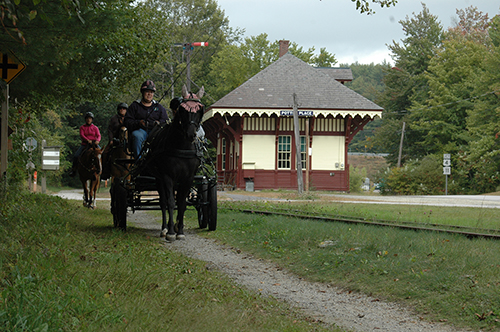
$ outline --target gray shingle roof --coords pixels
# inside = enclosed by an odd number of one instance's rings
[[[348,110],[367,110],[382,111],[382,108],[364,97],[344,86],[322,70],[313,67],[289,53],[279,59],[213,104],[209,109],[226,108],[243,108],[247,109],[272,108],[281,108],[290,109],[293,105],[293,99],[292,94],[296,92],[299,109]]]
[[[341,82],[344,81],[352,81],[353,79],[352,71],[350,68],[330,67],[316,67],[316,69],[322,71],[322,72],[327,74],[332,78],[336,80]]]

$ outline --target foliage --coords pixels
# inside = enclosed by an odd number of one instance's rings
[[[362,191],[362,186],[366,177],[367,177],[367,172],[365,168],[359,169],[359,167],[349,167],[349,191],[351,192],[358,193]]]
[[[351,69],[353,76],[352,82],[346,82],[345,85],[366,98],[376,103],[379,95],[383,93],[385,87],[383,81],[386,71],[390,68],[388,63],[376,64],[360,64],[357,62],[350,65],[346,64],[341,64],[340,67],[348,67]],[[357,133],[349,144],[349,152],[381,153],[385,152],[380,145],[378,145],[374,139],[374,135],[377,129],[382,125],[383,121],[379,118],[375,118],[375,120],[368,123],[363,130]]]
[[[443,36],[443,29],[437,17],[431,14],[426,6],[422,4],[423,10],[412,18],[407,17],[399,22],[402,26],[405,36],[401,43],[395,41],[388,47],[393,53],[392,57],[396,64],[392,69],[387,69],[384,77],[385,89],[378,102],[384,109],[383,118],[384,123],[377,131],[375,137],[376,142],[389,154],[388,160],[393,166],[397,162],[399,150],[400,133],[392,129],[401,125],[401,121],[406,121],[407,112],[414,102],[421,102],[427,99],[427,80],[425,76],[425,72],[436,51],[436,47],[440,46]],[[411,126],[406,133],[405,142],[409,156],[422,157],[426,155],[425,151],[421,151],[419,146],[413,143],[420,141],[421,137],[417,131],[412,131]]]
[[[356,9],[361,11],[359,12],[369,14],[374,14],[375,12],[370,8],[370,1],[368,0],[350,0],[356,4]],[[398,0],[372,0],[371,2],[374,3],[379,4],[381,8],[386,7],[388,7],[396,5],[397,1]]]
[[[407,162],[405,166],[400,168],[394,167],[386,170],[384,174],[380,175],[382,180],[381,194],[410,195],[434,195],[443,194],[445,190],[445,178],[442,172],[442,155],[429,155],[420,160],[414,160]]]

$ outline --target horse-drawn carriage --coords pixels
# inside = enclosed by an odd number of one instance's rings
[[[125,230],[127,225],[127,211],[146,210],[162,210],[162,225],[161,236],[165,236],[170,241],[184,238],[183,227],[184,212],[187,206],[192,206],[197,210],[199,227],[207,228],[211,231],[216,230],[217,218],[217,179],[215,175],[215,170],[207,150],[205,140],[197,136],[203,114],[204,108],[199,100],[204,92],[199,92],[198,96],[191,93],[186,95],[183,90],[183,99],[171,123],[163,126],[158,126],[152,131],[144,145],[139,158],[133,160],[128,150],[127,132],[124,127],[119,144],[114,149],[112,154],[111,207],[115,227]],[[173,222],[173,212],[177,209],[177,221]]]

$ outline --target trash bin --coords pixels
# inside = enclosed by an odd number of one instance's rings
[[[253,192],[254,190],[254,183],[253,179],[246,179],[246,186],[245,190],[248,191]]]

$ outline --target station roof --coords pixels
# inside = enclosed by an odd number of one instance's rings
[[[345,75],[347,71],[337,71],[325,68],[315,68],[289,53],[288,52],[276,61],[210,106],[204,116],[205,121],[216,114],[241,115],[246,114],[251,115],[256,114],[260,116],[265,115],[269,116],[274,115],[280,116],[281,110],[293,110],[293,94],[296,93],[296,100],[299,111],[313,111],[314,116],[322,115],[345,116],[349,115],[374,118],[376,116],[380,117],[383,109],[371,101],[345,86],[336,80],[334,75]]]

